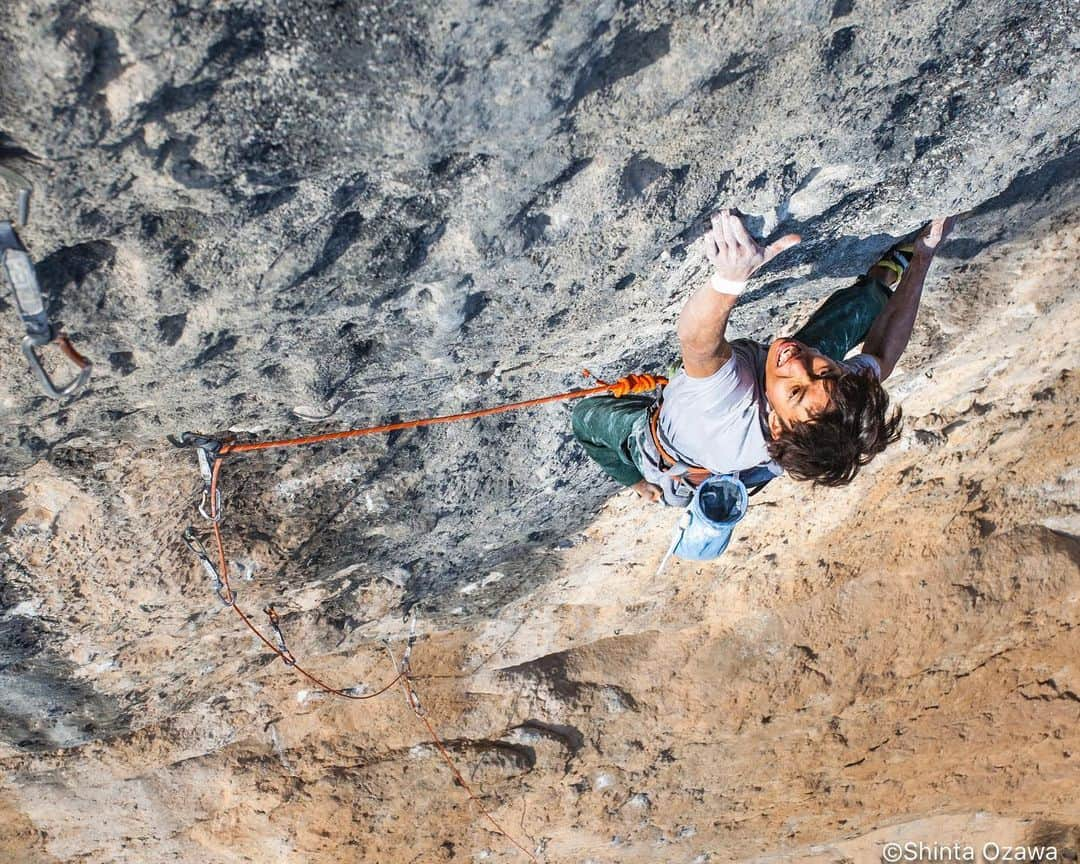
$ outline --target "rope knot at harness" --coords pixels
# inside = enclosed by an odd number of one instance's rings
[[[648,392],[668,384],[668,379],[662,376],[655,376],[648,373],[626,375],[609,386],[611,395],[617,397]]]

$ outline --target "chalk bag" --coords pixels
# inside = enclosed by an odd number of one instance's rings
[[[748,506],[748,494],[746,488],[738,478],[732,475],[713,475],[699,485],[680,522],[681,534],[674,545],[673,554],[680,558],[694,560],[711,560],[723,553],[729,543],[734,526],[744,517]]]

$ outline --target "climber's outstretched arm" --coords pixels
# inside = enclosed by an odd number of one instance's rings
[[[705,236],[705,253],[715,269],[709,283],[698,288],[686,303],[679,317],[678,334],[683,356],[683,366],[688,376],[698,378],[711,376],[731,358],[731,348],[725,337],[728,318],[749,278],[757,269],[785,249],[801,241],[798,235],[787,235],[766,247],[761,247],[747,232],[738,215],[729,210],[723,210],[712,218],[712,228]]]
[[[909,342],[920,303],[925,279],[939,244],[950,233],[956,217],[935,220],[921,232],[914,244],[914,251],[912,259],[885,307],[874,321],[864,341],[862,352],[877,357],[880,367],[882,381],[890,375]]]
[[[684,306],[679,319],[678,330],[684,369],[690,377],[701,378],[710,376],[724,365],[731,356],[731,348],[725,338],[725,332],[729,316],[737,301],[737,295],[729,293],[717,293],[708,284],[698,288]]]

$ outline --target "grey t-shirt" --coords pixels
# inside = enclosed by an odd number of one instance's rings
[[[733,340],[731,359],[708,378],[692,378],[681,369],[664,389],[658,429],[661,442],[670,455],[681,463],[664,472],[646,424],[636,431],[635,437],[643,464],[638,466],[646,480],[661,486],[668,504],[686,504],[691,493],[678,479],[686,466],[701,466],[716,474],[733,473],[764,465],[775,474],[783,473],[781,467],[769,456],[767,443],[770,439],[767,427],[768,404],[764,390],[764,366],[769,346],[749,339]],[[868,368],[881,377],[876,359],[861,353],[842,363],[850,372]]]

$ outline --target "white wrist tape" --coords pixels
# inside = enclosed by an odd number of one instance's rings
[[[715,273],[710,280],[710,287],[718,293],[739,296],[745,289],[748,283],[747,281],[743,281],[731,280],[723,278]]]

